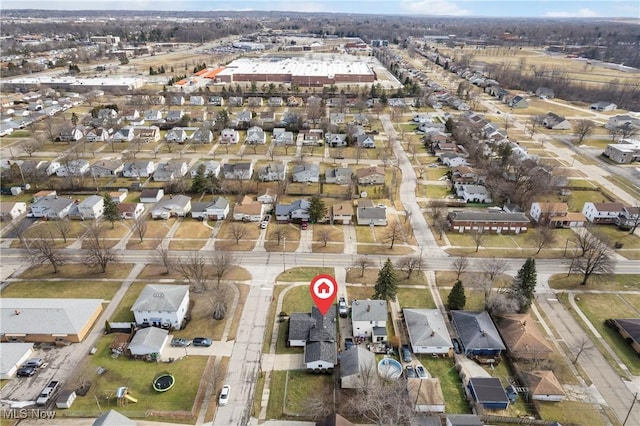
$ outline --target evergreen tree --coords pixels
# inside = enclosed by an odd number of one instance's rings
[[[510,294],[518,303],[520,313],[525,313],[529,309],[534,297],[534,292],[537,281],[537,275],[535,263],[535,259],[529,257],[518,272],[510,288]]]
[[[322,219],[327,213],[327,209],[325,205],[320,196],[316,194],[312,197],[310,201],[309,214],[310,222],[315,223]]]
[[[448,296],[447,301],[447,305],[449,310],[463,310],[466,303],[466,297],[464,287],[461,281],[459,279],[454,285]]]
[[[202,194],[202,193],[206,192],[208,185],[207,179],[205,175],[205,165],[201,163],[196,171],[196,175],[192,180],[191,192],[198,194]]]
[[[105,194],[103,198],[104,198],[104,210],[103,215],[106,221],[110,221],[112,225],[112,230],[114,227],[114,223],[120,219],[120,215],[116,204],[111,198],[108,194]]]
[[[373,297],[374,299],[393,300],[395,299],[397,292],[397,279],[393,265],[390,259],[388,258],[379,273],[374,289],[375,291]]]

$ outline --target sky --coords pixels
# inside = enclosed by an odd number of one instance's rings
[[[275,0],[234,1],[220,0],[89,0],[0,0],[0,14],[2,9],[115,10],[146,10],[217,11],[280,11],[352,13],[402,15],[426,15],[513,17],[547,17],[564,18],[581,17],[585,18],[612,17],[619,17],[640,19],[640,0],[488,0],[298,0],[281,1]]]

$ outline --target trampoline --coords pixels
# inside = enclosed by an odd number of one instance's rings
[[[160,392],[165,392],[171,389],[175,385],[175,380],[174,376],[170,373],[162,373],[156,377],[153,382],[153,387],[155,391]]]

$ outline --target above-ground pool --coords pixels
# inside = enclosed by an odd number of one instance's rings
[[[391,358],[385,358],[380,360],[378,364],[378,372],[381,378],[395,380],[399,378],[402,374],[402,367],[400,363],[396,360]]]
[[[163,392],[167,391],[172,388],[175,383],[175,379],[173,375],[169,373],[165,373],[156,377],[153,382],[153,388],[158,392]]]

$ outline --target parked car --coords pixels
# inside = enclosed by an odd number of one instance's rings
[[[23,366],[18,369],[16,373],[17,377],[29,377],[33,376],[36,372],[36,368],[32,367]]]
[[[263,221],[264,222],[269,222],[271,218],[271,215],[268,214],[264,216]]]
[[[418,377],[416,372],[413,366],[410,365],[405,368],[405,376],[407,379],[410,378],[416,378]]]
[[[184,338],[173,338],[171,342],[171,346],[176,347],[186,347],[190,346],[192,342],[188,339]]]
[[[456,338],[452,338],[452,340],[453,348],[456,354],[461,354],[462,352],[462,348],[460,343],[458,339]]]
[[[403,362],[408,363],[412,361],[411,352],[409,346],[409,345],[404,344],[406,345],[402,345],[401,350],[401,354]]]
[[[24,367],[28,367],[37,368],[41,367],[44,363],[43,359],[39,358],[31,358],[33,359],[29,359],[23,366]]]
[[[223,406],[227,405],[229,399],[230,393],[230,386],[228,385],[224,385],[220,394],[219,399],[219,406]]]
[[[418,377],[421,378],[428,378],[426,371],[423,366],[419,365],[420,366],[416,366],[416,372]]]
[[[340,296],[338,304],[338,309],[340,317],[345,318],[348,316],[348,309],[345,298]]]
[[[260,224],[260,228],[262,229],[266,229],[268,225],[268,222],[266,221],[262,221]]]
[[[192,342],[193,346],[195,346],[208,347],[212,345],[212,341],[210,338],[200,337],[195,337]]]
[[[345,338],[345,350],[347,350],[354,346],[353,338]]]
[[[308,229],[308,223],[306,222],[302,222],[301,225],[301,229],[304,230]]]

